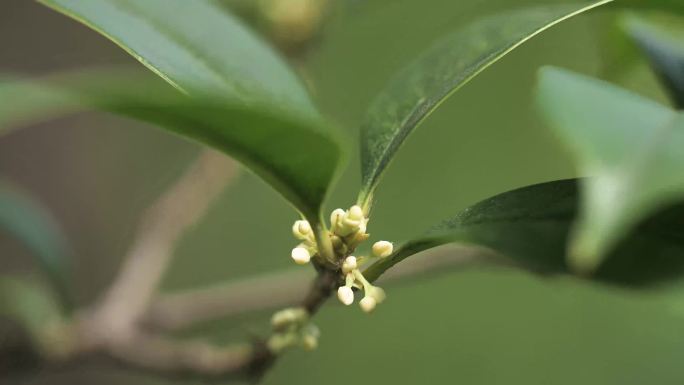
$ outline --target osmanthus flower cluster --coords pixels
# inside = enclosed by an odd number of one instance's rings
[[[354,289],[363,291],[364,295],[359,304],[362,310],[368,313],[374,310],[377,305],[385,299],[385,290],[371,284],[363,275],[360,269],[362,265],[369,263],[374,258],[384,258],[392,254],[393,248],[392,243],[385,241],[376,242],[372,247],[372,257],[358,256],[351,255],[362,242],[368,239],[370,235],[366,232],[368,221],[361,207],[354,205],[347,210],[337,209],[332,212],[330,220],[330,229],[328,234],[335,254],[336,262],[340,268],[344,284],[338,288],[337,295],[339,300],[346,305],[351,305],[354,301]],[[295,237],[302,241],[299,245],[292,250],[291,257],[298,264],[306,264],[319,253],[315,235],[309,223],[304,220],[299,220],[294,223],[292,230]]]

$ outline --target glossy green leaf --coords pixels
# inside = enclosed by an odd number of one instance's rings
[[[604,0],[590,3],[527,8],[501,14],[481,20],[448,36],[429,49],[414,62],[394,77],[373,103],[362,125],[361,133],[362,187],[359,202],[367,206],[382,174],[408,135],[449,96],[488,67],[522,44],[538,34],[569,18],[612,1]]]
[[[83,23],[106,36],[176,88],[196,98],[182,111],[183,119],[168,107],[163,114],[150,108],[146,113],[122,111],[127,116],[152,122],[215,147],[238,159],[273,186],[311,220],[318,219],[318,209],[332,180],[341,152],[328,125],[322,123],[299,79],[270,47],[253,34],[239,21],[210,0],[185,1],[181,0],[41,0],[42,3]],[[229,100],[225,109],[213,97]],[[198,99],[206,100],[211,106],[202,107]],[[200,115],[214,109],[208,118]],[[129,82],[130,86],[140,90],[139,85]]]
[[[595,269],[604,257],[636,224],[656,211],[683,198],[684,189],[684,115],[657,103],[604,82],[558,69],[548,68],[541,71],[537,102],[549,124],[574,153],[580,173],[595,176],[585,182],[583,192],[583,208],[569,250],[569,256],[576,269],[587,272]]]
[[[341,148],[328,125],[317,118],[285,112],[280,108],[267,105],[247,104],[230,99],[215,97],[199,97],[184,95],[168,87],[137,77],[131,78],[113,74],[104,74],[98,79],[86,73],[82,79],[75,75],[59,80],[59,85],[47,86],[29,82],[0,83],[0,99],[5,100],[0,125],[43,119],[85,108],[99,109],[153,124],[167,130],[211,146],[232,156],[261,177],[278,191],[310,220],[317,221],[319,208],[336,173],[341,156]]]
[[[314,111],[309,97],[301,82],[278,55],[265,43],[249,31],[242,23],[211,0],[40,0],[44,4],[86,25],[104,35],[122,48],[151,70],[179,89],[191,94],[205,94],[215,93],[248,102],[267,102],[308,113]]]
[[[457,243],[487,247],[510,259],[515,266],[536,273],[546,275],[572,274],[566,263],[567,239],[578,210],[580,194],[577,180],[565,180],[530,186],[495,196],[466,209],[451,219],[437,226],[421,237],[402,246],[391,256],[369,267],[364,273],[368,279],[376,279],[387,269],[406,258],[422,251],[449,243]],[[684,204],[669,208],[642,222],[618,245],[591,278],[598,281],[618,285],[636,287],[651,287],[666,283],[684,275]]]
[[[36,258],[52,285],[63,306],[68,309],[73,305],[71,295],[71,250],[61,229],[48,210],[26,192],[8,182],[0,180],[0,231],[4,230],[19,240],[23,242]]]
[[[643,18],[633,16],[626,18],[624,24],[628,33],[636,42],[648,58],[655,71],[662,80],[675,103],[678,108],[684,108],[684,19],[679,17],[660,15],[659,17]]]

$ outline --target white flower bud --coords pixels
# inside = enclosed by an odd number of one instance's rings
[[[366,220],[362,220],[359,224],[358,232],[362,234],[365,234],[367,229],[367,222]]]
[[[311,323],[309,323],[304,327],[303,332],[306,335],[310,335],[316,338],[317,339],[319,338],[321,333],[319,328],[315,325]]]
[[[383,289],[379,287],[374,286],[366,292],[366,295],[372,297],[378,304],[383,302],[386,298],[386,294],[384,290]]]
[[[315,350],[318,346],[318,340],[315,336],[311,335],[303,335],[301,343],[303,348],[308,351],[312,351]]]
[[[292,250],[291,255],[292,259],[298,264],[302,265],[310,262],[311,256],[309,252],[306,248],[301,247],[297,247]]]
[[[366,296],[359,303],[361,308],[364,312],[368,313],[372,312],[375,308],[377,304],[377,302],[373,297],[367,296]]]
[[[320,336],[320,330],[313,324],[309,324],[304,327],[302,331],[301,344],[304,349],[310,351],[316,349],[318,345],[318,340]]]
[[[345,214],[345,210],[338,208],[333,211],[330,218],[331,228],[334,230],[338,225],[341,220]]]
[[[340,219],[335,229],[335,233],[342,237],[345,237],[352,234],[356,233],[359,229],[362,222],[357,220],[353,220],[345,216]]]
[[[338,288],[338,290],[337,295],[339,300],[345,305],[347,305],[347,306],[352,304],[354,300],[354,295],[353,291],[350,287],[346,286],[342,286]]]
[[[272,316],[271,321],[272,326],[276,329],[279,329],[291,324],[306,321],[308,318],[308,314],[305,308],[288,308],[277,312]]]
[[[357,258],[353,256],[348,256],[343,263],[342,270],[345,275],[353,270],[354,270],[358,267],[357,262]]]
[[[347,213],[347,217],[352,220],[359,221],[363,220],[364,216],[363,211],[361,207],[357,205],[355,205],[351,207]]]
[[[341,222],[341,226],[344,227],[351,229],[353,232],[357,231],[363,222],[362,220],[358,220],[350,218],[345,216],[346,217],[343,217]]]
[[[377,241],[372,247],[372,253],[378,257],[383,258],[387,257],[391,255],[393,251],[393,245],[391,242],[385,241]]]
[[[299,239],[304,240],[308,239],[311,234],[312,229],[308,221],[303,220],[299,220],[294,223],[292,230],[294,236]]]
[[[290,314],[286,313],[288,312],[281,311],[274,314],[273,315],[271,319],[271,324],[274,328],[278,329],[283,327],[291,322]]]

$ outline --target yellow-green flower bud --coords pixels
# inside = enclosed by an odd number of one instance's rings
[[[357,262],[357,258],[353,256],[349,256],[343,261],[342,272],[345,274],[347,274],[354,270],[358,268]]]
[[[364,312],[368,313],[372,312],[375,308],[377,304],[377,302],[373,297],[367,296],[361,300],[359,304],[361,308]]]
[[[338,288],[338,290],[337,295],[339,300],[345,305],[347,305],[347,306],[352,304],[354,300],[354,295],[353,291],[350,287],[346,286],[342,286]]]
[[[372,251],[374,255],[381,258],[385,258],[391,255],[393,251],[393,245],[391,242],[385,241],[377,241],[372,247]]]
[[[311,255],[307,249],[303,247],[297,247],[292,250],[291,255],[292,259],[298,264],[302,265],[310,262],[311,256]]]
[[[307,221],[303,220],[299,220],[294,223],[292,230],[293,234],[297,239],[304,240],[309,240],[312,235],[312,230],[310,225]]]

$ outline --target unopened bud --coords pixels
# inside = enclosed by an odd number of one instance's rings
[[[377,302],[373,297],[367,296],[361,300],[359,304],[361,308],[364,312],[368,313],[372,312],[375,308],[377,304]]]
[[[361,234],[365,234],[367,229],[367,220],[363,220],[359,223],[359,227],[358,232]]]
[[[386,297],[386,293],[383,289],[379,287],[373,286],[371,289],[366,292],[366,295],[372,297],[378,304],[383,302],[384,301]]]
[[[330,219],[331,227],[334,231],[335,229],[339,224],[341,220],[345,214],[345,210],[339,208],[332,211]]]
[[[272,316],[271,321],[272,326],[276,329],[281,329],[286,326],[297,322],[301,322],[305,321],[308,317],[307,311],[303,308],[289,308],[277,312]]]
[[[292,259],[298,264],[302,265],[310,262],[311,256],[309,252],[306,248],[301,247],[297,247],[292,250],[291,255]]]
[[[279,329],[291,323],[293,319],[291,318],[289,314],[283,311],[274,314],[271,319],[271,324],[274,329]]]
[[[383,258],[387,257],[391,255],[393,251],[393,245],[391,242],[385,241],[377,241],[372,247],[372,251],[374,255],[378,257]]]
[[[352,304],[354,300],[354,295],[353,291],[350,287],[346,286],[342,286],[338,288],[338,290],[337,295],[339,300],[345,305],[347,305],[347,306]]]
[[[360,221],[364,219],[364,216],[363,211],[361,207],[357,205],[353,205],[349,210],[347,214],[349,219],[353,220]]]
[[[294,223],[292,230],[293,234],[297,239],[306,240],[311,234],[312,229],[308,221],[303,220],[299,220]]]
[[[348,256],[344,261],[343,263],[342,270],[345,275],[358,267],[357,262],[357,258],[353,256]]]
[[[313,350],[317,348],[318,344],[318,340],[320,336],[320,331],[316,325],[310,323],[304,327],[302,331],[301,343],[304,349],[309,350]]]
[[[333,248],[335,251],[339,251],[340,254],[344,254],[346,251],[346,246],[342,239],[338,236],[333,234],[330,238]]]
[[[301,342],[302,346],[305,350],[310,351],[315,350],[318,346],[318,339],[315,337],[311,335],[304,335]]]

